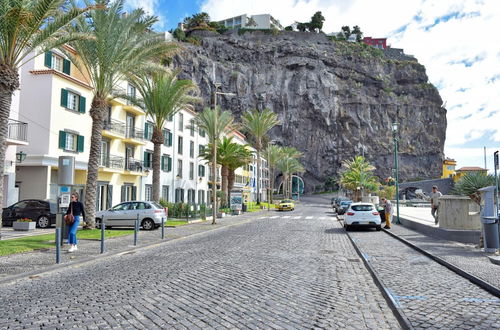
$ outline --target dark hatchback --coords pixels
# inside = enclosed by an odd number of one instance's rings
[[[55,221],[57,209],[56,204],[48,201],[42,200],[31,199],[29,200],[23,200],[3,209],[2,216],[2,226],[12,226],[13,222],[23,218],[28,218],[36,222],[38,228],[47,228],[55,224],[56,220]]]

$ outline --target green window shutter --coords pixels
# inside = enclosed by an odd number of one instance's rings
[[[70,75],[70,71],[71,63],[69,60],[65,59],[63,59],[63,73],[68,74],[66,75]]]
[[[161,159],[161,170],[164,171],[165,171],[165,156],[162,156]]]
[[[147,167],[145,168],[149,167],[148,160],[148,152],[145,151],[144,154],[144,159],[143,157],[144,161],[144,167]]]
[[[131,198],[134,202],[137,198],[137,188],[138,187],[134,186],[132,188],[132,198]]]
[[[44,63],[46,67],[51,68],[52,68],[52,53],[51,51],[47,51],[45,54],[45,63]]]
[[[149,140],[149,126],[147,122],[145,124],[144,132],[144,136],[146,140]]]
[[[84,136],[78,135],[77,140],[77,151],[79,152],[83,152],[84,150]]]
[[[171,157],[167,157],[167,172],[170,172],[172,169],[172,159]]]
[[[61,89],[61,106],[67,108],[68,104],[68,91],[64,89]]]
[[[112,202],[113,190],[113,186],[111,185],[107,185],[107,193],[106,208],[108,209],[112,207]]]
[[[66,132],[62,131],[59,131],[59,148],[64,149],[65,149],[66,139]]]
[[[122,185],[121,190],[121,202],[124,202],[126,199],[126,186],[124,185]]]
[[[171,132],[168,132],[168,145],[166,146],[172,146],[172,144],[173,136]]]
[[[86,103],[86,98],[82,96],[80,96],[79,99],[79,112],[81,113],[85,113]]]
[[[163,132],[163,143],[166,147],[168,144],[168,131],[164,129]]]

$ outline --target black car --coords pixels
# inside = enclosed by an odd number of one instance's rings
[[[42,200],[31,199],[29,200],[23,200],[3,209],[2,216],[2,226],[12,226],[13,222],[23,218],[28,218],[36,222],[38,228],[47,228],[56,223],[56,213],[57,211],[56,204],[51,202]]]

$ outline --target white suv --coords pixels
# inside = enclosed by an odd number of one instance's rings
[[[345,214],[344,221],[344,228],[348,231],[351,227],[358,226],[369,227],[376,228],[377,232],[381,230],[381,219],[379,213],[374,205],[375,204],[359,202],[357,203],[352,203],[347,210]]]

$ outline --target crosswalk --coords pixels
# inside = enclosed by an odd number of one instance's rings
[[[308,220],[318,220],[335,219],[335,217],[329,216],[312,216],[298,215],[294,216],[288,215],[282,215],[278,216],[263,216],[256,218],[259,219],[290,219],[297,220],[301,219]]]

